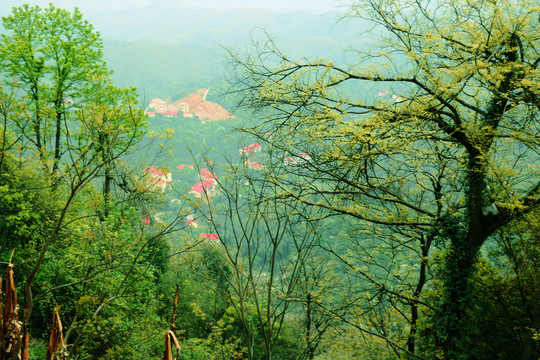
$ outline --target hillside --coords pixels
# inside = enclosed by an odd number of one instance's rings
[[[166,97],[179,98],[199,88],[207,87],[215,88],[222,77],[224,69],[222,64],[225,53],[221,48],[202,45],[166,45],[147,42],[130,42],[111,40],[105,40],[104,57],[110,68],[114,70],[113,78],[119,86],[136,86],[143,98],[141,102],[146,103],[151,99],[157,97]]]
[[[79,3],[75,1],[60,0],[53,2],[58,6],[73,9],[74,5],[79,6],[85,17],[104,38],[104,57],[109,67],[115,71],[114,78],[119,86],[136,86],[144,99],[169,96],[176,98],[200,88],[222,88],[227,51],[232,50],[241,53],[252,51],[252,41],[266,42],[270,36],[283,51],[293,58],[307,57],[332,58],[334,62],[346,62],[350,53],[345,53],[345,49],[356,49],[370,40],[366,35],[360,35],[368,29],[362,21],[338,21],[342,15],[338,11],[320,12],[328,8],[328,2],[311,3],[302,11],[279,12],[268,9],[247,7],[261,4],[239,0],[227,3],[227,8],[219,8],[216,1],[199,2],[194,6],[185,1],[147,1],[119,2],[93,1],[89,3]],[[3,16],[9,13],[11,5],[1,4],[0,12]],[[49,1],[33,0],[30,4],[46,7]],[[286,1],[277,1],[271,5],[286,8]]]
[[[161,2],[150,6],[143,6],[120,10],[89,14],[89,18],[105,39],[105,59],[115,72],[114,78],[120,86],[137,86],[144,98],[172,96],[173,98],[202,87],[221,88],[225,71],[226,55],[229,50],[242,53],[250,50],[253,41],[267,42],[269,35],[290,57],[316,57],[331,58],[335,61],[346,62],[348,54],[343,50],[356,48],[370,39],[358,36],[365,29],[361,22],[338,21],[340,14],[336,12],[317,14],[302,12],[280,13],[268,10],[244,8],[223,10],[193,7],[188,7],[180,3]]]

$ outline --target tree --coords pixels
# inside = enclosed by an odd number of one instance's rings
[[[95,84],[101,82],[110,74],[102,58],[102,42],[99,35],[76,8],[73,13],[53,6],[43,9],[38,6],[30,7],[26,5],[14,8],[12,14],[2,19],[3,25],[8,32],[2,35],[0,51],[6,76],[17,78],[18,88],[27,96],[22,100],[27,106],[26,114],[15,120],[18,129],[39,153],[40,157],[51,172],[58,170],[58,163],[65,154],[66,142],[62,139],[70,134],[66,130],[69,109],[88,103],[91,90],[95,90]]]
[[[375,240],[395,234],[393,249],[410,249],[419,254],[419,264],[429,264],[435,241],[444,252],[442,277],[443,291],[433,317],[433,335],[439,357],[450,359],[469,359],[475,333],[475,315],[470,300],[475,291],[473,279],[480,249],[494,234],[538,207],[540,202],[538,97],[540,93],[538,85],[540,57],[537,51],[539,44],[538,7],[531,2],[497,1],[455,1],[439,3],[420,1],[367,0],[354,4],[347,16],[373,23],[372,33],[382,34],[373,52],[364,52],[358,65],[342,67],[323,59],[294,61],[279,51],[272,41],[255,46],[255,55],[241,58],[233,53],[232,87],[239,105],[253,110],[254,115],[264,114],[264,119],[244,130],[268,142],[284,155],[273,160],[284,163],[291,173],[306,179],[300,188],[287,178],[275,181],[290,198],[327,211],[355,218],[364,229],[376,227]],[[420,282],[407,303],[417,301],[425,282]],[[407,351],[413,356],[414,346]]]
[[[270,360],[280,345],[282,330],[288,325],[286,319],[298,302],[293,299],[301,278],[301,267],[311,255],[317,242],[317,235],[313,230],[313,224],[305,221],[309,212],[299,204],[281,200],[276,194],[277,189],[274,183],[268,180],[267,172],[261,169],[249,169],[247,159],[244,156],[239,164],[229,163],[226,174],[219,179],[220,196],[208,208],[199,207],[200,219],[204,219],[219,236],[219,242],[215,245],[228,268],[224,279],[228,285],[227,290],[228,300],[241,324],[248,358],[251,359],[262,358]],[[291,344],[286,347],[290,357],[295,355]],[[262,348],[259,354],[257,347]]]
[[[164,236],[172,227],[156,228],[142,223],[141,197],[152,197],[141,177],[133,174],[142,171],[122,160],[135,151],[146,129],[146,118],[137,103],[137,94],[134,88],[122,89],[113,85],[101,56],[101,38],[76,9],[73,13],[50,6],[44,10],[26,5],[14,9],[11,15],[2,19],[7,32],[2,35],[0,69],[2,79],[1,108],[2,122],[0,174],[0,253],[4,258],[14,250],[13,262],[17,269],[18,282],[24,290],[20,292],[23,323],[22,332],[43,336],[42,324],[48,323],[54,307],[62,305],[68,345],[81,353],[87,352],[96,358],[108,350],[112,357],[122,338],[133,336],[134,346],[143,347],[146,340],[138,342],[133,333],[150,323],[160,323],[146,309],[153,309],[152,287],[166,266],[168,249]],[[149,321],[125,321],[137,312]],[[99,327],[111,332],[95,332]],[[128,345],[122,351],[132,351]]]

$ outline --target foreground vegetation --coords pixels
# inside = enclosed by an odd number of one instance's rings
[[[255,44],[250,55],[230,53],[230,92],[245,115],[243,122],[200,124],[194,119],[180,123],[158,117],[147,123],[134,89],[114,86],[102,57],[102,40],[78,11],[22,6],[2,21],[7,32],[0,42],[2,85],[0,104],[0,261],[9,267],[3,302],[0,358],[42,358],[48,352],[47,359],[172,359],[179,339],[182,359],[395,359],[536,359],[540,354],[538,268],[540,264],[539,81],[539,7],[526,3],[453,1],[440,5],[424,2],[373,0],[352,5],[349,17],[372,21],[375,32],[385,34],[376,49],[363,49],[358,66],[339,65],[324,59],[292,61],[271,40]],[[156,165],[160,174],[173,174],[161,192],[147,169]],[[178,150],[200,134],[209,146]],[[202,193],[187,190],[197,180],[208,185]],[[177,163],[191,160],[195,166],[176,169]],[[243,134],[227,132],[231,125],[239,127]],[[227,150],[226,154],[214,154],[212,146]],[[168,159],[167,144],[174,145]]]

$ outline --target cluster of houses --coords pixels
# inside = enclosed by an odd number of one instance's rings
[[[220,105],[207,100],[208,89],[200,89],[186,97],[176,101],[172,102],[170,98],[166,99],[155,98],[151,100],[145,112],[150,118],[159,115],[172,118],[179,117],[190,118],[197,117],[202,121],[213,121],[233,119],[234,115],[230,113]]]
[[[216,174],[207,168],[203,168],[198,171],[197,175],[199,181],[192,186],[188,193],[198,199],[201,199],[208,203],[219,193],[218,182],[218,178]],[[144,170],[148,174],[147,180],[151,187],[164,192],[172,182],[172,177],[170,171],[163,169],[159,169],[152,166]],[[252,159],[255,153],[261,152],[262,147],[259,143],[252,143],[244,147],[240,148],[239,151],[244,163],[249,168],[257,170],[263,169],[264,165]],[[283,157],[283,162],[284,166],[300,166],[309,162],[313,159],[308,153],[300,153],[296,155]],[[186,218],[186,224],[192,228],[198,228],[199,224],[192,214]],[[219,241],[219,235],[216,233],[201,233],[200,236],[212,241]],[[194,164],[179,164],[176,168],[180,170],[189,169],[194,169]],[[145,217],[142,221],[146,224],[150,224],[150,217]]]
[[[198,171],[198,177],[200,181],[193,185],[193,186],[189,193],[195,195],[196,198],[202,198],[203,196],[208,199],[214,196],[218,193],[217,186],[217,175],[206,168],[204,168]],[[147,173],[146,179],[151,189],[159,190],[162,192],[166,191],[168,185],[172,184],[172,176],[170,171],[163,169],[158,169],[152,165],[143,171]],[[180,170],[186,168],[194,168],[194,164],[184,165],[186,164],[181,164],[176,167]]]
[[[202,198],[208,202],[215,196],[218,194],[217,175],[209,170],[208,168],[204,168],[198,171],[198,177],[200,181],[195,184],[188,193],[193,195],[197,198]],[[146,173],[146,180],[149,185],[150,189],[154,189],[163,193],[172,182],[172,176],[170,172],[165,169],[158,169],[152,165],[143,171]],[[219,242],[219,235],[216,233],[200,233],[200,237],[207,239],[213,242]],[[186,218],[187,225],[192,228],[197,228],[199,223],[192,214]],[[194,169],[194,164],[181,164],[176,167],[180,170],[187,169]],[[150,216],[142,216],[142,222],[146,225],[150,225],[151,221]],[[155,217],[157,222],[157,214]]]

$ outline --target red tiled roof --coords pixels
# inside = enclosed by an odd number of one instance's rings
[[[151,166],[143,171],[151,173],[157,176],[161,176],[165,174],[162,170],[160,170],[152,165]]]
[[[298,159],[291,157],[284,157],[283,160],[284,165],[288,166],[289,165],[296,165],[298,163]]]
[[[190,191],[190,193],[195,192],[199,193],[200,194],[204,193],[205,189],[207,189],[215,185],[215,180],[205,180],[201,182],[195,184]]]
[[[206,168],[199,170],[199,174],[203,176],[205,180],[213,179],[217,179],[217,175],[211,172]]]
[[[160,171],[152,165],[143,171],[153,173],[156,171]]]
[[[252,168],[257,169],[261,169],[265,166],[264,165],[255,161],[248,163],[249,167]]]
[[[248,153],[260,150],[261,146],[260,144],[256,143],[252,143],[245,147],[240,149],[239,151],[242,153]]]
[[[235,117],[231,114],[220,105],[206,100],[206,96],[208,92],[208,89],[200,89],[195,92],[182,99],[181,99],[174,103],[178,102],[187,104],[189,107],[189,113],[192,113],[196,116],[203,120],[222,120],[227,119]]]
[[[210,240],[219,240],[219,235],[216,233],[200,233],[200,236],[206,238]]]

